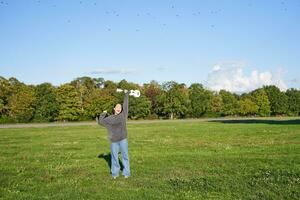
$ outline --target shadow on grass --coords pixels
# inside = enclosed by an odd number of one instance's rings
[[[103,154],[99,154],[98,157],[98,158],[103,159],[107,162],[109,169],[110,171],[111,167],[111,155],[110,153],[106,154],[108,153],[101,153]],[[123,164],[119,158],[120,168],[121,172],[124,168]]]
[[[232,124],[238,123],[242,123],[251,124],[251,123],[256,124],[261,124],[259,123],[266,124],[270,124],[287,125],[300,125],[300,119],[286,120],[282,120],[264,119],[217,119],[213,120],[209,120],[208,122],[218,122]]]

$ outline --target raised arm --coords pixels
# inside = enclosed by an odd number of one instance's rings
[[[128,116],[128,108],[129,96],[129,92],[128,90],[125,94],[123,104],[123,111],[126,119]]]
[[[103,126],[106,127],[108,126],[108,121],[104,119],[107,117],[107,112],[103,112],[99,117],[96,117],[96,120],[98,124]]]

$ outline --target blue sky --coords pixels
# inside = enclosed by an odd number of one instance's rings
[[[107,80],[117,81],[124,79],[132,82],[143,83],[155,80],[162,82],[172,80],[189,84],[196,82],[202,83],[211,88],[226,88],[230,90],[243,90],[252,89],[253,85],[258,87],[262,84],[278,84],[281,88],[300,87],[300,0],[265,1],[253,0],[244,1],[228,0],[220,1],[176,0],[152,1],[118,0],[39,0],[0,0],[0,75],[6,78],[13,76],[26,83],[35,84],[50,82],[56,85],[68,82],[79,76],[103,77]]]

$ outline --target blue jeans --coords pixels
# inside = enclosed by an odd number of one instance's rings
[[[119,149],[120,149],[122,156],[122,163],[124,167],[123,172],[122,174],[125,176],[130,176],[130,167],[129,163],[128,146],[128,142],[127,138],[122,140],[118,142],[112,142],[110,146],[111,150],[111,172],[113,177],[115,177],[119,176],[120,166],[118,157]]]

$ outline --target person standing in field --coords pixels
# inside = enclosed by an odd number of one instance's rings
[[[127,179],[130,175],[130,168],[128,150],[127,128],[126,123],[128,115],[128,104],[129,92],[126,90],[124,90],[125,94],[123,103],[123,107],[121,104],[116,104],[114,108],[114,115],[108,116],[107,111],[104,111],[100,116],[96,118],[97,124],[104,126],[108,131],[108,137],[111,143],[110,145],[111,153],[111,173],[113,178],[115,179],[119,176],[120,166],[118,155],[120,149],[122,157],[122,161],[124,168],[122,174]]]

